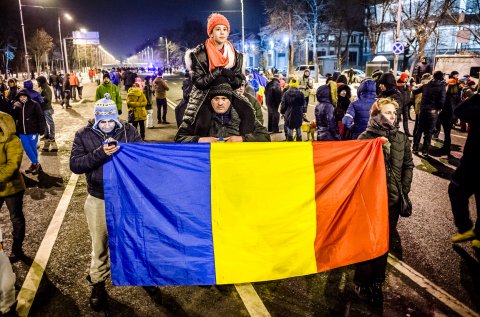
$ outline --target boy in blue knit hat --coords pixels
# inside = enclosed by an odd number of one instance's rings
[[[104,310],[108,302],[108,297],[105,287],[105,281],[109,275],[108,242],[105,213],[105,206],[103,184],[103,166],[120,148],[118,142],[128,143],[135,142],[143,142],[139,134],[132,125],[119,119],[116,103],[111,99],[109,94],[105,93],[103,98],[96,102],[94,108],[95,120],[90,120],[87,125],[78,131],[75,136],[70,161],[70,168],[73,173],[80,174],[86,173],[87,179],[87,188],[88,194],[84,207],[92,243],[92,258],[87,279],[93,287],[90,299],[90,305],[93,310],[98,311]]]

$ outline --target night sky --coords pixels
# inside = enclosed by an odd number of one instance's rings
[[[75,23],[78,27],[83,26],[90,31],[100,31],[100,40],[102,45],[118,59],[123,59],[133,52],[134,48],[141,44],[148,38],[152,38],[163,30],[172,29],[180,25],[184,18],[194,18],[203,22],[205,26],[205,38],[207,37],[206,30],[206,20],[211,11],[232,10],[239,10],[239,12],[222,12],[230,21],[232,32],[241,31],[241,25],[240,0],[218,0],[214,1],[196,0],[169,0],[165,1],[141,0],[130,1],[122,0],[22,0],[24,4],[32,4],[65,7],[75,18]],[[264,18],[263,14],[264,10],[260,0],[244,0],[245,20],[245,28],[257,31]]]

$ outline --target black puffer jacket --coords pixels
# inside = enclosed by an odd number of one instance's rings
[[[390,98],[395,100],[398,104],[400,109],[403,107],[404,101],[402,93],[398,90],[396,86],[385,91],[381,91],[377,98]]]
[[[234,93],[232,99],[232,104],[228,119],[224,122],[218,122],[219,116],[214,117],[214,112],[210,104],[210,99],[204,102],[194,115],[195,121],[191,124],[184,119],[175,137],[175,142],[184,143],[198,142],[199,138],[211,136],[218,137],[220,136],[211,134],[223,130],[222,137],[226,137],[234,135],[242,135],[245,142],[266,142],[270,141],[270,137],[267,131],[255,117],[255,113],[253,107],[245,96]]]
[[[45,130],[45,120],[43,112],[40,105],[36,102],[31,99],[29,94],[28,94],[27,90],[23,89],[17,93],[15,104],[14,102],[13,116],[16,122],[16,128],[17,134],[38,134],[42,135]],[[27,96],[28,100],[25,104],[21,103],[18,98],[23,95]]]
[[[303,120],[303,110],[305,103],[304,94],[297,88],[289,88],[282,97],[280,113],[285,116],[285,125],[290,129],[296,129],[301,127]]]
[[[192,77],[193,86],[187,108],[184,114],[184,121],[192,125],[195,120],[195,116],[198,112],[198,108],[205,102],[210,87],[217,77],[221,77],[222,70],[219,68],[213,69],[210,73],[208,58],[206,51],[205,44],[200,44],[195,49],[186,51],[185,62],[191,73]],[[242,83],[242,75],[243,57],[242,53],[235,51],[236,61],[234,67],[231,69],[235,74],[234,78],[229,80],[229,83],[234,90],[240,87]]]
[[[103,141],[109,137],[97,130],[93,128],[94,121],[90,120],[86,127],[82,128],[76,132],[72,149],[70,160],[70,168],[73,173],[80,174],[86,173],[88,194],[100,199],[104,199],[103,174],[103,165],[111,158],[103,151]],[[112,137],[116,140],[124,143],[143,142],[138,132],[132,125],[122,121],[122,127],[116,129]]]
[[[441,80],[437,80],[433,79],[428,83],[416,89],[411,90],[415,96],[416,95],[422,92],[422,97],[420,109],[420,112],[425,111],[437,110],[441,110],[444,106],[446,97],[445,82]]]
[[[387,137],[390,143],[385,144],[383,149],[385,160],[389,162],[388,165],[386,161],[387,177],[388,199],[389,209],[398,213],[398,207],[400,196],[398,184],[401,184],[403,193],[407,194],[410,192],[413,175],[413,160],[410,148],[409,140],[403,132],[397,130],[397,128],[390,125],[385,117],[381,113],[370,118],[367,130],[360,135],[358,139],[373,139],[379,137]]]
[[[279,106],[282,98],[282,93],[281,89],[280,82],[277,78],[273,78],[270,82],[268,82],[265,88],[265,92],[266,104],[268,108],[278,111]]]

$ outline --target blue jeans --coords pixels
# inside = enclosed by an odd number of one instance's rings
[[[52,140],[56,139],[55,138],[55,126],[53,118],[54,109],[47,109],[49,110],[44,110],[44,114],[46,122],[45,133],[45,139]]]
[[[301,127],[293,129],[291,129],[287,127],[287,141],[293,141],[293,130],[297,131],[296,132],[296,141],[302,141],[302,134]]]
[[[20,134],[19,136],[23,147],[29,159],[31,160],[32,164],[37,164],[39,163],[38,158],[37,146],[38,140],[38,134],[30,134],[26,135],[24,134]]]

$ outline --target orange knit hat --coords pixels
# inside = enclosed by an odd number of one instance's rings
[[[215,27],[215,26],[220,25],[225,25],[227,28],[228,32],[230,32],[230,26],[229,22],[226,17],[221,14],[217,13],[213,13],[208,17],[207,28],[207,33],[210,37],[210,35]]]

